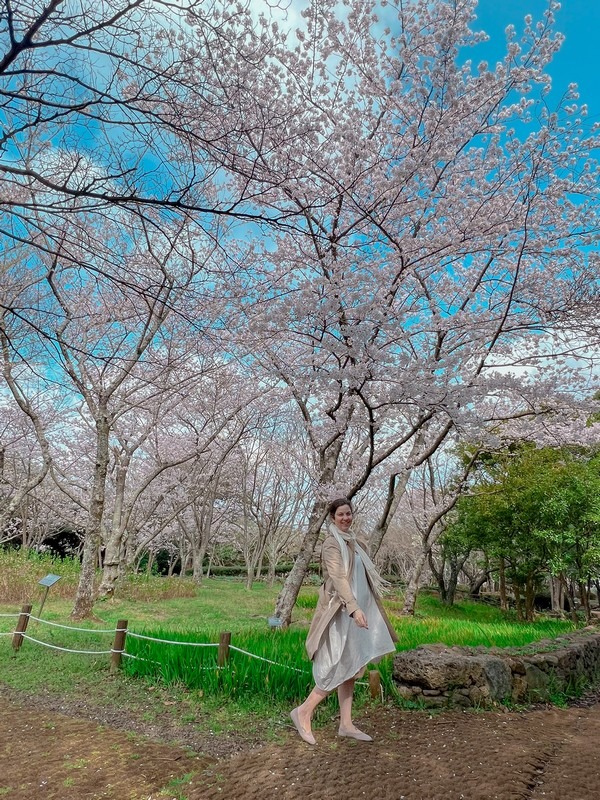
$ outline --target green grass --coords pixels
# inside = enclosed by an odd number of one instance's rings
[[[574,628],[572,623],[562,620],[540,617],[533,623],[525,624],[516,620],[514,614],[503,612],[494,607],[471,601],[462,601],[449,608],[445,606],[434,596],[422,592],[419,598],[415,617],[398,617],[402,602],[393,600],[385,603],[400,637],[398,650],[409,650],[424,644],[442,643],[448,646],[482,647],[521,647],[541,639],[554,638]]]
[[[290,704],[302,699],[311,685],[311,668],[303,645],[318,593],[313,585],[302,589],[289,630],[270,630],[267,622],[280,586],[271,587],[259,581],[248,591],[240,580],[212,577],[199,587],[181,579],[139,576],[128,581],[116,598],[95,604],[96,621],[77,623],[76,627],[98,630],[115,628],[118,619],[127,619],[130,632],[171,640],[216,643],[222,630],[232,632],[232,646],[276,663],[272,664],[233,650],[227,669],[217,669],[217,648],[169,645],[128,637],[126,650],[139,659],[124,658],[123,670],[115,676],[109,676],[110,655],[62,653],[26,640],[18,653],[12,653],[10,636],[0,636],[0,673],[4,684],[20,692],[47,693],[111,707],[124,706],[150,723],[168,713],[206,726],[213,732],[238,730],[241,726],[260,729],[263,736],[277,736]],[[469,646],[523,647],[539,639],[553,638],[573,628],[569,622],[543,619],[527,625],[491,606],[463,601],[448,609],[430,594],[421,594],[414,617],[401,617],[402,597],[392,595],[384,602],[399,635],[398,649],[406,650],[428,643]],[[44,590],[36,584],[39,576],[51,571],[64,577],[51,589],[43,611],[43,620],[68,625],[76,578],[72,562],[59,563],[37,558],[29,560],[0,553],[0,570],[4,585],[17,587],[13,600],[0,603],[0,613],[16,613],[24,599],[34,603],[33,614],[37,617]],[[31,620],[27,633],[57,647],[97,651],[110,649],[113,635],[66,630]],[[385,658],[379,665],[385,692],[393,698],[392,657]],[[14,630],[15,617],[0,617],[0,633]],[[367,699],[367,684],[357,689],[358,704]],[[63,590],[71,585],[71,596]]]

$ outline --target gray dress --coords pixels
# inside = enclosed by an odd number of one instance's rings
[[[344,682],[354,676],[369,663],[375,663],[388,653],[395,652],[395,645],[366,578],[365,569],[357,551],[354,561],[354,570],[351,584],[354,595],[368,622],[369,628],[360,628],[348,614],[345,608],[340,608],[331,621],[320,642],[313,661],[313,675],[316,686],[324,691],[331,691]]]

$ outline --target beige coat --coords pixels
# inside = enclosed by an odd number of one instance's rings
[[[319,600],[310,627],[306,642],[306,648],[309,656],[312,660],[319,646],[322,637],[338,610],[343,607],[349,615],[353,614],[359,607],[353,594],[351,586],[351,579],[354,567],[354,548],[351,541],[348,545],[350,557],[348,571],[344,570],[343,559],[339,544],[333,535],[328,534],[323,543],[322,550],[322,557],[324,581],[319,590]],[[374,591],[376,601],[393,641],[397,642],[398,638],[384,610],[380,599]],[[359,544],[367,551],[366,542],[358,540]]]

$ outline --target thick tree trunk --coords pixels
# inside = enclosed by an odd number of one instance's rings
[[[482,587],[485,584],[489,577],[489,572],[485,571],[474,577],[470,580],[469,587],[469,592],[470,596],[474,599],[479,599]]]
[[[561,580],[563,584],[565,598],[567,599],[569,607],[569,613],[572,621],[577,624],[579,620],[578,619],[575,599],[575,595],[572,583],[565,578],[561,576]]]
[[[525,615],[526,621],[532,622],[534,620],[535,612],[534,603],[535,605],[535,581],[533,575],[528,575],[526,580],[525,595]]]
[[[550,576],[551,611],[558,613],[562,616],[564,616],[564,590],[560,578],[556,576]]]
[[[466,558],[460,562],[452,560],[450,562],[450,571],[446,585],[446,596],[444,602],[445,605],[449,607],[453,605],[455,601],[456,592],[458,584],[458,578],[462,565],[466,559]]]
[[[203,579],[203,563],[206,552],[206,548],[203,539],[198,546],[192,546],[192,574],[193,580],[199,587],[202,583]]]
[[[106,480],[109,457],[109,428],[108,415],[104,409],[104,413],[100,412],[96,422],[97,438],[95,467],[93,487],[84,542],[82,566],[74,604],[71,614],[71,619],[78,620],[91,616],[95,599],[94,579],[97,562],[97,556],[101,542],[102,522],[105,504]]]
[[[420,584],[420,578],[428,556],[428,551],[424,550],[419,555],[417,559],[407,586],[402,611],[402,615],[414,615],[417,597]]]
[[[118,531],[110,536],[105,548],[103,570],[101,583],[98,589],[97,598],[103,598],[112,596],[119,577],[122,552],[122,532]]]
[[[299,592],[311,561],[315,547],[317,543],[322,526],[327,516],[327,503],[323,500],[316,500],[309,518],[309,525],[299,553],[292,568],[285,581],[277,600],[274,614],[281,622],[282,626],[288,626],[291,621],[292,612]]]
[[[118,464],[116,471],[115,490],[115,497],[111,530],[105,545],[102,579],[97,594],[98,598],[109,597],[113,595],[119,576],[121,563],[123,559],[124,529],[123,510],[124,504],[126,480],[129,464],[129,459],[125,458],[122,463]]]

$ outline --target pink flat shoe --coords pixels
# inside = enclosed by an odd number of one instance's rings
[[[296,729],[303,741],[311,745],[316,745],[316,740],[311,732],[305,730],[302,726],[299,720],[298,713],[298,709],[296,706],[290,713],[290,717]]]
[[[337,734],[341,737],[345,737],[354,739],[360,741],[369,742],[373,742],[373,737],[357,729],[353,730],[345,730],[340,728]]]

